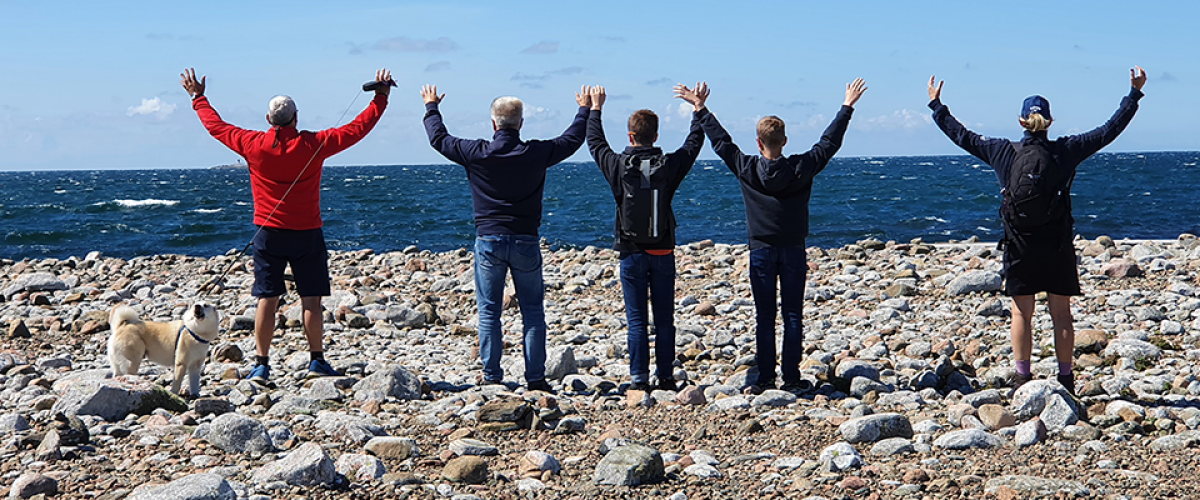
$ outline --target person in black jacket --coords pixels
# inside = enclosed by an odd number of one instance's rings
[[[952,116],[940,99],[943,83],[931,77],[927,86],[934,122],[954,143],[993,168],[1004,190],[1010,189],[1010,174],[1022,151],[1028,148],[1044,148],[1050,158],[1047,174],[1066,179],[1059,192],[1064,208],[1061,217],[1036,227],[1018,227],[1010,217],[1000,216],[1005,226],[1003,265],[1005,281],[1004,294],[1012,297],[1012,323],[1010,333],[1016,367],[1015,388],[1031,379],[1032,333],[1032,317],[1035,310],[1035,294],[1046,291],[1054,329],[1055,349],[1059,367],[1058,381],[1074,395],[1073,361],[1074,335],[1070,296],[1081,295],[1075,251],[1072,241],[1074,219],[1070,213],[1070,185],[1079,164],[1117,138],[1135,115],[1147,75],[1141,67],[1130,69],[1131,91],[1122,100],[1118,110],[1105,124],[1087,133],[1048,140],[1047,129],[1052,122],[1048,101],[1040,96],[1032,96],[1025,100],[1019,122],[1025,130],[1024,140],[1018,143],[998,138],[986,138],[968,130]]]
[[[647,300],[652,306],[656,336],[655,349],[658,389],[677,390],[672,371],[675,353],[674,301],[675,263],[674,254],[676,222],[671,205],[675,192],[691,169],[703,145],[704,134],[694,113],[689,133],[682,147],[673,153],[667,154],[654,145],[658,137],[658,117],[652,111],[643,109],[633,113],[628,120],[629,145],[620,155],[613,151],[605,139],[601,114],[606,95],[604,87],[594,85],[591,89],[591,108],[587,125],[587,141],[592,155],[611,188],[617,207],[613,248],[619,252],[621,280],[628,327],[627,339],[630,356],[631,390],[651,390],[649,382],[649,349]],[[702,107],[706,92],[698,98]],[[643,191],[651,196],[637,196]]]
[[[757,144],[760,155],[745,155],[733,142],[730,136],[704,105],[708,90],[703,82],[693,90],[681,85],[675,87],[677,97],[694,104],[696,114],[715,151],[739,180],[746,210],[750,252],[750,283],[756,311],[756,361],[759,373],[757,381],[745,388],[747,392],[758,393],[776,386],[776,348],[775,344],[776,284],[778,279],[784,327],[781,368],[784,391],[805,392],[812,388],[811,383],[801,378],[799,366],[803,352],[802,312],[807,263],[804,243],[808,230],[808,205],[815,175],[822,171],[840,147],[855,105],[867,89],[862,78],[846,85],[844,104],[817,144],[807,152],[785,157],[781,151],[787,141],[783,121],[775,116],[763,117],[757,123]]]

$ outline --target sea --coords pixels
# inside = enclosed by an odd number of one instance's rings
[[[91,251],[122,259],[161,253],[209,257],[244,248],[254,235],[249,174],[244,168],[0,172],[0,259],[83,257]],[[993,169],[970,156],[835,158],[816,179],[810,204],[809,246],[837,247],[864,239],[940,242],[975,238],[993,242],[1003,235],[997,212],[1001,193]],[[323,173],[321,200],[325,235],[331,250],[397,251],[410,246],[437,251],[472,247],[474,235],[470,194],[464,169],[453,165],[326,166]],[[1197,202],[1200,152],[1099,153],[1080,166],[1072,192],[1077,234],[1090,238],[1105,234],[1117,239],[1174,239],[1182,233],[1200,234],[1200,206]],[[563,163],[548,170],[541,235],[553,247],[612,246],[615,205],[610,189],[594,163]],[[744,208],[738,181],[721,161],[698,161],[676,194],[674,207],[679,224],[676,240],[681,244],[702,240],[734,244],[747,242]]]

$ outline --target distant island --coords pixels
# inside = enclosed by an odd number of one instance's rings
[[[243,160],[239,159],[236,163],[232,164],[226,164],[218,165],[210,167],[210,169],[218,170],[233,169],[246,169],[247,167],[246,163]]]

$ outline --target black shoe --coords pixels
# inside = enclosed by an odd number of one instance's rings
[[[649,392],[651,391],[651,387],[648,383],[642,382],[633,382],[628,385],[626,391],[636,391]]]
[[[503,380],[493,380],[484,378],[480,378],[477,385],[481,387],[488,386],[503,386],[507,387]]]
[[[785,382],[780,389],[797,395],[799,395],[811,391],[814,387],[810,381],[803,379],[795,381]]]
[[[678,386],[675,380],[671,379],[660,379],[656,385],[656,389],[660,390],[671,391],[678,391]]]
[[[1033,379],[1032,374],[1026,375],[1016,374],[1013,379],[1012,388],[1014,392],[1026,383],[1030,382]]]
[[[1068,392],[1072,397],[1076,397],[1075,386],[1073,375],[1067,375],[1061,374],[1057,376],[1057,380],[1060,384],[1064,386]]]
[[[554,392],[551,386],[544,380],[532,381],[527,382],[527,389],[530,391],[540,391],[548,393],[552,393]]]

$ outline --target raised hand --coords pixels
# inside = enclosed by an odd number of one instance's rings
[[[935,87],[935,76],[931,76],[928,85],[928,92],[930,101],[932,101],[940,99],[940,95],[944,81],[938,81]]]
[[[1135,68],[1130,70],[1131,86],[1140,91],[1141,91],[1147,80],[1146,72],[1139,66],[1135,66]]]
[[[845,106],[852,107],[862,96],[868,88],[865,85],[865,81],[861,78],[856,78],[853,82],[846,85],[846,97],[844,103]]]
[[[197,82],[194,69],[192,68],[187,68],[181,74],[181,84],[187,93],[194,98],[204,95],[206,84],[206,75],[201,77]]]
[[[584,107],[589,107],[592,103],[590,92],[590,87],[586,85],[582,85],[580,91],[575,94],[575,98],[579,106]]]
[[[710,94],[710,89],[705,82],[698,82],[693,90],[682,84],[677,84],[674,88],[675,97],[682,99],[692,105],[697,112],[704,108],[707,99]]]
[[[605,88],[602,86],[592,86],[589,91],[591,102],[591,109],[596,110],[601,110],[606,98]]]
[[[445,98],[445,94],[438,95],[436,85],[424,85],[421,90],[421,95],[425,104],[439,104]]]
[[[388,84],[376,89],[376,95],[383,95],[385,96],[390,95],[390,88],[395,85],[390,72],[385,67],[376,72],[375,81],[384,82]]]

